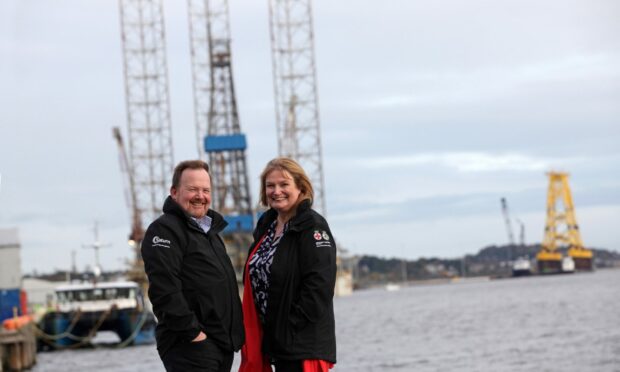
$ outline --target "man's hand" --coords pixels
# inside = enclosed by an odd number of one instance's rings
[[[200,332],[192,341],[193,342],[199,342],[205,340],[207,337],[205,333],[201,331]]]

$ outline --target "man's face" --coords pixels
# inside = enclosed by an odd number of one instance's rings
[[[187,213],[196,218],[201,218],[205,216],[210,206],[211,200],[211,186],[210,177],[206,170],[202,169],[187,169],[182,172],[178,188],[172,187],[170,193],[172,197]]]

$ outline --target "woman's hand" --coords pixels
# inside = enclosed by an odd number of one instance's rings
[[[201,331],[200,332],[191,342],[199,342],[205,340],[207,337],[205,333]]]

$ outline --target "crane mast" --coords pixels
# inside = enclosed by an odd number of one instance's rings
[[[321,213],[326,214],[319,114],[314,51],[314,41],[311,0],[269,0],[270,27],[276,118],[279,154],[297,160],[307,172],[315,190],[314,207]]]
[[[127,121],[128,143],[128,155],[124,155],[130,185],[132,224],[131,240],[133,240],[136,256],[129,274],[131,278],[146,287],[147,283],[140,254],[140,245],[143,234],[143,228],[160,215],[161,206],[168,192],[168,180],[173,168],[173,154],[165,39],[165,32],[162,0],[119,0]],[[125,151],[123,145],[121,153]]]
[[[509,213],[508,207],[506,199],[503,196],[500,201],[501,201],[501,206],[505,224],[508,236],[510,247],[508,250],[509,254],[508,261],[512,260],[512,255],[513,257],[512,251],[515,246],[515,242],[514,235],[510,218]]]
[[[212,207],[223,214],[229,224],[222,234],[227,244],[228,253],[240,279],[245,259],[245,251],[252,240],[253,220],[253,211],[251,202],[245,153],[247,146],[246,137],[241,131],[234,85],[233,75],[228,0],[188,0],[194,98],[195,121],[200,151],[204,149],[208,157],[212,182]]]

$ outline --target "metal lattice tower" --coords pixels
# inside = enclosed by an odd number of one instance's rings
[[[206,154],[204,150],[204,141],[209,125],[209,119],[211,79],[209,44],[207,5],[207,0],[188,0],[190,47],[191,54],[193,91],[195,122],[198,155],[201,159],[206,160]]]
[[[145,227],[161,214],[161,206],[168,192],[170,175],[173,169],[173,154],[164,24],[162,0],[119,0],[120,17],[122,40],[128,136],[128,151],[126,171],[132,183],[132,231],[129,237],[135,252],[135,258],[129,273],[130,279],[139,282],[145,289],[148,284],[144,271],[140,250],[140,245]],[[121,140],[119,146],[124,147]]]
[[[254,225],[245,154],[247,146],[245,135],[241,133],[235,93],[231,57],[231,46],[229,20],[229,9],[227,0],[188,0],[196,128],[200,148],[208,154],[212,185],[212,207],[223,214],[229,224],[223,235],[228,244],[229,254],[240,275],[242,270],[247,246],[251,240],[251,233]]]
[[[326,213],[319,116],[314,49],[314,43],[311,0],[269,0],[270,26],[275,99],[276,103],[276,118],[279,154],[296,159],[307,172],[315,190],[314,207],[322,213]]]
[[[161,214],[161,206],[168,192],[170,175],[173,169],[173,153],[166,55],[162,0],[119,0],[120,12],[125,83],[128,133],[129,161],[130,171],[133,175],[137,191],[136,206],[140,213],[144,227]]]
[[[568,255],[574,259],[577,269],[590,270],[592,267],[592,251],[584,247],[577,222],[573,201],[568,181],[569,174],[560,172],[549,172],[549,185],[547,199],[547,215],[544,238],[542,245],[542,250],[538,255],[539,260],[544,261],[547,256],[552,257],[552,254],[557,254],[559,246],[566,246]]]

